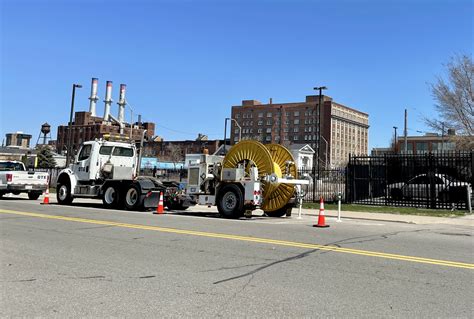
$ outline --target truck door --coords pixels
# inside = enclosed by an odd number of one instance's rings
[[[73,169],[76,174],[78,178],[78,180],[85,181],[90,180],[90,165],[91,157],[92,145],[90,144],[86,144],[84,145],[83,145],[80,151]]]

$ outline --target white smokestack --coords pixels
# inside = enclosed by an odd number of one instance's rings
[[[109,121],[110,110],[112,102],[113,102],[111,96],[112,98],[112,81],[107,81],[106,84],[106,94],[104,102],[105,102],[104,115],[104,121]]]
[[[98,93],[98,79],[96,78],[92,78],[91,89],[91,95],[89,98],[90,102],[90,106],[89,111],[91,114],[91,116],[96,116],[96,104],[98,100],[97,91]]]
[[[124,115],[126,102],[125,97],[126,90],[126,86],[125,84],[121,84],[120,87],[120,91],[119,100],[117,104],[119,105],[118,120],[120,123],[124,123]]]

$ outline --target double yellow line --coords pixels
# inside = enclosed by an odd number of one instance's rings
[[[16,211],[0,209],[0,213],[31,217],[57,220],[118,227],[124,228],[146,230],[178,234],[182,234],[196,236],[234,240],[274,245],[309,249],[351,254],[374,257],[412,262],[437,265],[451,267],[469,269],[474,270],[474,264],[417,257],[362,250],[314,244],[303,243],[262,238],[216,233],[160,227],[135,224],[119,223],[110,221],[87,219],[82,218],[43,214],[37,213]]]

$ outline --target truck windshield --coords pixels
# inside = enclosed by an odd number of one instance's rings
[[[21,164],[23,163],[5,162],[0,162],[0,171],[24,171],[24,166]]]

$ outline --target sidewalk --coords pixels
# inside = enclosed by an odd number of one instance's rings
[[[474,214],[456,217],[437,217],[427,216],[407,215],[403,215],[387,213],[381,213],[344,211],[342,206],[341,216],[341,220],[346,219],[357,219],[381,221],[396,222],[418,224],[447,224],[474,227]],[[318,216],[320,210],[314,209],[306,209],[302,208],[302,215]],[[337,217],[338,213],[337,210],[325,210],[325,215],[329,217]],[[294,208],[292,212],[292,217],[297,216],[298,214],[298,208]]]

